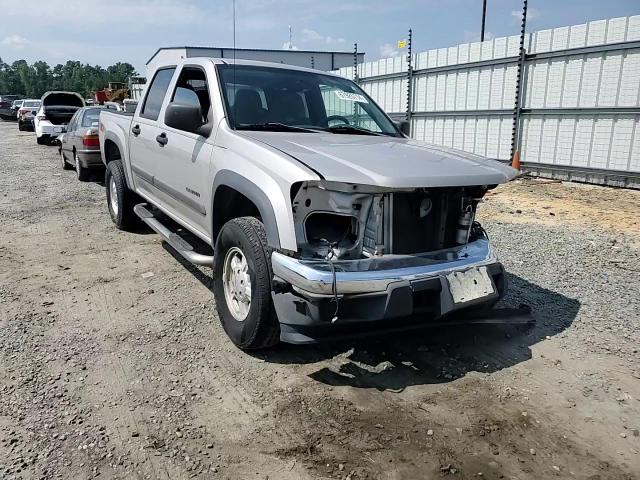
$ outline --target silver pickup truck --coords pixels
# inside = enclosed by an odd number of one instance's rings
[[[505,292],[505,274],[483,228],[474,219],[478,203],[488,190],[515,177],[517,171],[494,160],[412,140],[405,135],[406,124],[395,124],[357,84],[344,78],[319,71],[269,63],[208,58],[189,58],[157,68],[134,114],[104,110],[100,114],[99,135],[102,158],[106,166],[106,196],[111,217],[118,228],[125,229],[142,219],[191,263],[213,267],[213,289],[219,317],[228,337],[243,350],[270,347],[278,342],[307,343],[326,338],[408,328],[490,308]],[[199,252],[174,228],[168,227],[167,216],[213,248]]]

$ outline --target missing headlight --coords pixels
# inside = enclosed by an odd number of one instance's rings
[[[352,216],[336,214],[324,212],[313,212],[305,219],[305,230],[306,242],[314,254],[314,256],[326,257],[331,252],[338,258],[350,257],[349,252],[355,248],[358,238],[358,219]]]

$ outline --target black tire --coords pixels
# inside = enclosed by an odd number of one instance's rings
[[[37,144],[40,145],[45,145],[49,143],[50,141],[48,138],[43,136],[44,137],[36,137]]]
[[[271,297],[271,250],[268,246],[264,226],[259,220],[253,217],[240,217],[229,221],[223,226],[217,238],[214,257],[213,284],[214,296],[219,317],[225,331],[234,344],[244,350],[254,350],[266,348],[276,345],[279,341],[280,327],[273,308]],[[242,322],[237,320],[231,312],[225,296],[223,276],[223,271],[228,251],[234,247],[238,248],[246,259],[251,285],[251,299],[248,313]]]
[[[18,121],[18,130],[20,131],[24,131],[25,129],[23,125],[22,121]]]
[[[72,167],[67,161],[63,151],[61,149],[60,151],[61,160],[62,168],[65,170],[71,170],[72,168]]]
[[[83,167],[74,149],[73,153],[74,157],[75,167],[77,175],[78,181],[84,182],[88,181],[90,177],[90,172],[88,168]]]
[[[112,220],[118,229],[124,230],[128,230],[134,227],[138,224],[138,218],[133,209],[136,203],[139,199],[135,193],[130,190],[127,186],[123,167],[120,160],[114,160],[109,162],[106,169],[105,178],[106,196],[108,209]],[[117,212],[112,207],[112,192],[111,183],[113,179],[116,196],[115,202],[117,205]]]

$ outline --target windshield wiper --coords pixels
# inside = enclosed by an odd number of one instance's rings
[[[283,132],[288,131],[292,131],[313,133],[318,131],[313,129],[308,128],[290,125],[274,122],[267,122],[265,123],[241,124],[236,124],[236,129],[243,130],[254,130],[275,131],[279,131]]]
[[[364,128],[351,125],[335,125],[326,128],[325,130],[333,133],[342,134],[340,133],[350,134],[369,135],[380,136],[384,134],[369,130]]]

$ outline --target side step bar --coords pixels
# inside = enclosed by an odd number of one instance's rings
[[[197,265],[213,267],[213,256],[209,256],[197,253],[189,243],[177,234],[168,229],[146,208],[146,204],[136,204],[133,210],[137,216],[156,232],[183,257],[190,262]]]

